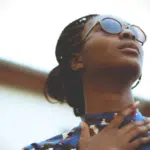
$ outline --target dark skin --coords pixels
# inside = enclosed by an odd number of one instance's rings
[[[125,28],[120,34],[116,35],[110,34],[105,32],[101,30],[98,24],[92,31],[89,35],[80,53],[74,55],[72,65],[73,70],[83,69],[81,75],[83,82],[84,100],[85,98],[86,113],[112,112],[114,111],[117,112],[121,110],[126,106],[135,102],[132,93],[131,88],[133,83],[137,80],[140,75],[142,67],[143,61],[143,50],[141,44],[135,40],[135,38],[131,31]],[[124,53],[117,47],[122,44],[128,42],[132,42],[136,44],[139,50],[139,55],[136,55]],[[87,22],[83,31],[82,36],[84,37],[96,20],[98,20],[98,17],[94,17],[94,18]],[[128,34],[129,37],[125,39],[124,34]]]
[[[83,88],[85,104],[85,112],[88,113],[115,112],[119,112],[117,116],[113,119],[111,123],[98,134],[92,137],[90,135],[88,125],[84,122],[82,122],[81,127],[81,135],[79,143],[79,150],[136,150],[141,144],[150,143],[150,137],[147,137],[147,133],[150,128],[150,121],[146,120],[134,122],[132,122],[125,126],[120,129],[118,128],[126,116],[133,114],[139,105],[140,104],[136,104],[132,94],[131,88],[133,83],[138,79],[141,73],[143,61],[143,51],[142,47],[140,43],[136,41],[134,36],[130,30],[124,29],[120,34],[116,35],[109,34],[101,30],[100,26],[96,26],[87,38],[85,43],[80,53],[74,54],[72,60],[72,69],[77,70],[81,69],[81,76],[83,83]],[[135,44],[138,48],[139,54],[128,53],[121,51],[118,47],[122,44],[127,42],[131,42]],[[94,17],[94,18],[87,22],[84,29],[82,33],[83,38],[97,19],[98,21],[98,17]],[[145,134],[146,136],[138,139],[130,143],[129,141],[135,137],[140,134]]]

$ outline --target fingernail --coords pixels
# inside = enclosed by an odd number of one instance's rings
[[[136,108],[140,103],[140,101],[135,101],[137,102],[133,103],[132,107],[133,105],[133,108]]]

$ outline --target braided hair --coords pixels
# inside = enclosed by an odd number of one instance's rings
[[[59,64],[59,65],[52,70],[49,74],[47,79],[45,83],[45,87],[44,91],[46,98],[50,101],[52,100],[47,97],[51,96],[50,97],[55,99],[60,102],[67,102],[73,109],[76,116],[79,116],[84,115],[85,111],[85,106],[83,93],[82,82],[80,76],[80,71],[72,71],[71,66],[72,54],[80,51],[82,46],[82,39],[81,34],[83,30],[86,23],[93,17],[98,16],[97,14],[93,14],[91,15],[85,16],[78,19],[69,24],[62,32],[57,42],[56,49],[56,57]]]

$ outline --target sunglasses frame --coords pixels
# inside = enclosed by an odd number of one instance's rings
[[[111,17],[102,17],[104,18],[100,18],[98,21],[97,20],[88,32],[87,32],[83,39],[83,43],[84,43],[88,36],[92,31],[95,27],[95,26],[99,24],[102,30],[110,34],[120,34],[124,29],[128,29],[134,34],[131,28],[134,27],[138,28],[143,34],[145,38],[145,40],[144,41],[140,41],[140,40],[136,38],[136,35],[135,37],[137,41],[141,43],[142,46],[146,41],[147,39],[147,37],[145,33],[139,26],[135,25],[126,24],[120,23],[122,22],[118,20]],[[106,19],[110,19],[114,20],[119,23],[121,27],[121,31],[117,33],[112,33],[105,30],[101,22]]]

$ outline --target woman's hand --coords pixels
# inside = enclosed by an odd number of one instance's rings
[[[125,117],[132,114],[136,109],[139,104],[137,103],[136,103],[129,106],[122,111],[112,120],[110,124],[103,129],[100,133],[94,136],[90,137],[88,125],[84,122],[82,123],[81,128],[82,129],[81,134],[79,145],[79,150],[136,150],[141,144],[150,143],[150,137],[145,137],[139,138],[131,142],[130,141],[134,138],[140,134],[146,134],[150,128],[150,121],[148,120],[133,122],[130,123],[119,129],[119,127],[123,121]]]

